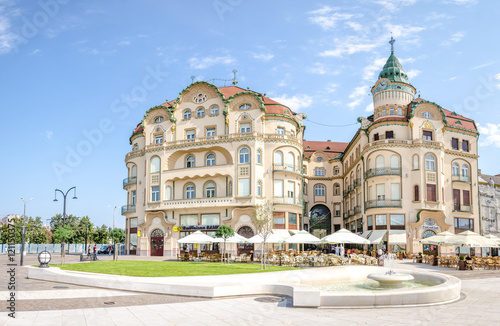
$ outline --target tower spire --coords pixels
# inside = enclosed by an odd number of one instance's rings
[[[389,42],[391,45],[391,54],[394,53],[394,46],[395,40],[392,35],[392,31],[391,33],[391,40]]]

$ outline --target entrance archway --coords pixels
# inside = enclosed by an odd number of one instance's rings
[[[423,253],[427,255],[433,255],[437,256],[438,254],[438,246],[435,245],[425,244],[425,240],[423,240],[424,244],[423,245]],[[436,235],[436,233],[432,230],[427,230],[423,232],[422,237],[423,239]]]
[[[156,229],[152,231],[150,238],[150,246],[151,250],[150,255],[153,256],[163,256],[164,239],[164,235],[163,231],[159,229]]]
[[[320,204],[315,206],[311,209],[310,214],[309,225],[310,233],[319,238],[321,238],[331,234],[331,214],[329,208],[325,206]]]
[[[238,229],[237,233],[242,236],[248,239],[254,236],[254,232],[251,227],[247,226],[243,226]],[[239,255],[244,253],[249,254],[254,250],[254,244],[238,244],[237,253]]]

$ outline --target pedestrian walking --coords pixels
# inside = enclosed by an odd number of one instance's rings
[[[97,255],[97,249],[96,245],[94,245],[93,250],[94,256],[94,260],[98,260]]]

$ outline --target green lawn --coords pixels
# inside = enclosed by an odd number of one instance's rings
[[[212,275],[220,275],[279,271],[297,269],[292,267],[269,266],[263,271],[260,264],[236,263],[226,264],[216,263],[194,262],[166,261],[161,262],[155,261],[129,261],[124,260],[120,261],[99,261],[95,262],[58,265],[54,267],[59,267],[64,270],[68,270],[108,274],[133,276],[156,277],[189,276]]]

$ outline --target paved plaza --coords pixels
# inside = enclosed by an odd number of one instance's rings
[[[9,318],[3,304],[0,313],[0,325],[239,325],[402,325],[500,325],[500,271],[477,270],[471,271],[462,271],[413,263],[409,260],[397,263],[396,268],[423,270],[445,273],[459,277],[462,281],[462,299],[454,303],[421,307],[334,309],[292,308],[291,298],[271,296],[238,297],[223,299],[204,299],[121,291],[26,279],[26,268],[17,267],[17,277],[19,284],[16,319]],[[1,300],[7,300],[7,291],[0,291]],[[77,256],[70,256],[66,261],[73,262],[79,261]],[[26,264],[35,264],[34,257],[28,257]],[[0,282],[6,285],[6,277],[1,275]],[[112,259],[103,255],[100,259]]]

